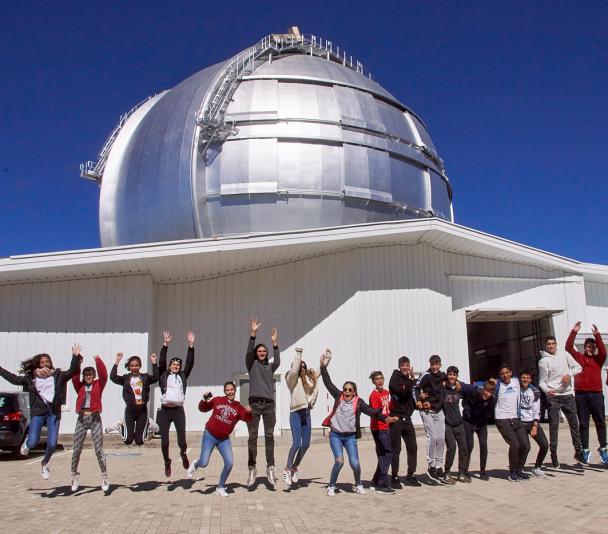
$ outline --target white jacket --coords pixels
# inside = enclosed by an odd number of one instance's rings
[[[305,391],[299,376],[301,364],[301,353],[297,352],[289,371],[285,374],[287,385],[291,393],[290,406],[290,412],[296,411],[301,409],[308,408],[312,409],[315,405],[318,394],[318,382],[316,385],[311,395],[307,395]]]
[[[539,363],[539,386],[542,391],[546,393],[553,392],[557,395],[573,395],[572,379],[566,384],[562,384],[561,380],[564,375],[569,374],[571,377],[582,372],[582,367],[573,357],[566,353],[558,351],[553,355],[541,350],[542,357]]]

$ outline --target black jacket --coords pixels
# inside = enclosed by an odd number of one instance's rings
[[[430,403],[431,409],[436,412],[441,410],[443,405],[445,389],[444,388],[444,384],[447,379],[446,374],[440,371],[436,374],[432,374],[429,369],[418,380],[414,389],[414,396],[416,401],[420,400],[420,394],[424,393],[428,394],[428,399],[425,400]]]
[[[389,390],[393,407],[390,413],[391,416],[409,417],[413,414],[415,406],[413,395],[413,389],[415,384],[415,380],[402,374],[400,370],[395,369],[391,377],[389,383]]]
[[[330,378],[326,366],[321,368],[321,375],[325,386],[330,394],[335,400],[333,409],[323,422],[323,426],[330,426],[330,421],[337,409],[342,399],[342,391],[334,385]],[[355,413],[356,423],[356,438],[361,438],[360,415],[362,411],[371,418],[374,418],[384,422],[386,419],[382,412],[382,408],[373,409],[361,398],[357,396],[358,400]]]
[[[483,390],[484,389],[483,385],[478,385],[477,384],[475,394],[463,400],[463,419],[469,423],[479,427],[487,425],[488,422],[492,415],[495,402],[495,399],[493,395],[485,401],[482,396]]]
[[[23,391],[29,391],[30,413],[31,416],[44,415],[51,411],[57,418],[61,418],[61,406],[65,403],[67,382],[72,378],[72,376],[79,372],[80,360],[78,356],[73,355],[68,371],[62,371],[59,368],[55,369],[53,376],[55,385],[53,401],[51,405],[48,405],[39,394],[35,387],[34,376],[29,374],[23,375],[16,375],[0,367],[0,375],[12,384],[23,386]]]
[[[452,386],[446,381],[444,396],[443,409],[445,416],[445,424],[451,427],[459,426],[463,421],[463,419],[460,408],[460,399],[466,399],[475,394],[476,388],[474,385],[462,383],[460,391],[457,391],[455,386]]]
[[[168,347],[164,346],[161,349],[158,367],[159,379],[159,385],[163,396],[166,392],[167,386],[167,379],[170,372],[167,368],[167,357]],[[178,374],[182,382],[184,395],[187,387],[187,380],[190,375],[194,365],[194,348],[189,347],[185,363]]]
[[[110,373],[110,380],[116,384],[123,386],[122,395],[125,402],[128,406],[136,406],[135,396],[130,384],[131,374],[118,375],[117,370],[117,365],[114,364]],[[142,381],[142,404],[147,405],[149,398],[151,384],[153,384],[159,381],[158,365],[153,363],[153,374],[151,375],[147,373],[139,373]]]

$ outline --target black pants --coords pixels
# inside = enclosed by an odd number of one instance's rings
[[[480,471],[485,471],[486,469],[488,453],[488,438],[487,425],[475,425],[465,420],[463,424],[465,428],[465,434],[467,445],[467,452],[468,456],[467,461],[467,472],[469,468],[472,452],[474,448],[474,434],[477,434],[480,452]]]
[[[392,453],[391,468],[392,476],[398,477],[401,448],[401,439],[405,444],[407,455],[407,464],[408,462],[407,476],[415,474],[417,463],[417,445],[415,429],[410,417],[399,417],[399,420],[394,423],[390,426],[391,444]]]
[[[579,423],[577,415],[576,403],[573,395],[556,395],[547,397],[550,437],[550,448],[551,452],[556,452],[558,445],[558,435],[560,420],[560,410],[562,411],[569,425],[572,443],[576,453],[582,449],[581,439],[579,431]]]
[[[389,468],[391,465],[392,453],[390,441],[390,430],[373,430],[371,431],[375,444],[378,462],[372,481],[375,486],[385,487],[389,487],[388,472]]]
[[[535,463],[535,468],[541,468],[549,448],[549,445],[545,434],[542,428],[539,423],[537,429],[537,434],[532,438],[536,442],[539,447],[539,449]],[[522,422],[526,431],[529,435],[534,424],[533,420],[526,422]]]
[[[182,455],[186,453],[187,448],[186,437],[186,425],[184,408],[182,406],[168,407],[162,404],[157,419],[160,431],[162,455],[166,464],[170,461],[169,452],[169,434],[171,422],[173,423],[176,429],[178,445]]]
[[[468,455],[466,438],[464,426],[462,423],[456,426],[445,425],[445,438],[447,450],[446,449],[445,469],[446,473],[450,471],[454,461],[456,450],[458,447],[458,472],[463,473],[468,471]]]
[[[125,444],[129,445],[133,443],[134,440],[137,445],[143,445],[144,441],[144,433],[148,423],[148,416],[147,405],[128,405],[125,410],[124,420],[125,424],[126,436],[123,436],[123,440]]]
[[[495,422],[496,426],[503,438],[509,444],[509,470],[512,472],[517,472],[523,469],[530,447],[528,435],[523,425],[519,419],[497,419]]]
[[[601,448],[605,448],[607,443],[606,432],[605,413],[604,396],[602,392],[576,392],[575,399],[579,423],[581,444],[583,449],[589,449],[589,438],[590,416],[592,417],[595,424],[598,440]]]
[[[274,466],[274,428],[276,420],[275,404],[273,401],[265,402],[252,401],[250,404],[252,411],[252,419],[248,424],[249,439],[248,440],[248,467],[256,467],[257,451],[257,441],[260,418],[263,418],[264,429],[266,460],[267,466]]]

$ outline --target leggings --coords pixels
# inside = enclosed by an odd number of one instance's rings
[[[148,422],[148,414],[146,405],[127,405],[125,412],[124,419],[125,423],[122,438],[125,444],[129,445],[133,443],[134,440],[137,445],[143,445],[145,437],[144,434],[147,428]]]
[[[185,414],[183,406],[168,407],[162,404],[157,420],[160,429],[161,443],[161,449],[165,463],[170,463],[169,450],[169,432],[171,423],[174,423],[177,435],[177,439],[181,455],[186,454],[187,447],[186,438],[186,429]]]
[[[86,435],[88,430],[90,430],[93,441],[94,448],[102,475],[106,475],[106,465],[103,447],[103,431],[101,417],[97,411],[86,415],[82,414],[84,413],[79,414],[74,433],[74,447],[71,464],[71,469],[72,475],[76,475]]]

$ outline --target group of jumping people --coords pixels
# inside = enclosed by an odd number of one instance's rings
[[[290,422],[292,442],[282,477],[289,488],[299,481],[299,467],[311,443],[311,412],[318,396],[319,376],[335,403],[322,424],[329,429],[329,443],[334,459],[326,493],[333,497],[346,452],[354,477],[354,492],[365,495],[356,441],[361,437],[360,413],[368,414],[378,462],[369,488],[379,493],[394,493],[396,488],[421,486],[415,475],[417,467],[417,441],[412,415],[419,410],[426,436],[427,475],[431,484],[471,483],[469,467],[476,434],[480,447],[480,480],[489,480],[486,470],[488,452],[487,427],[491,417],[508,446],[509,481],[517,482],[530,477],[524,470],[532,437],[539,449],[530,475],[544,478],[543,463],[550,450],[552,468],[560,468],[557,451],[560,410],[568,422],[576,462],[588,466],[591,456],[589,445],[590,416],[596,425],[601,463],[608,464],[602,373],[607,351],[596,325],[592,325],[593,337],[585,340],[582,354],[573,345],[582,323],[576,322],[566,343],[566,353],[558,350],[555,337],[547,336],[539,364],[538,388],[532,384],[532,372],[522,369],[516,379],[509,364],[500,365],[498,378],[470,384],[458,381],[459,369],[451,365],[443,373],[440,355],[430,356],[428,370],[416,377],[409,358],[402,355],[390,378],[388,391],[384,387],[385,380],[382,371],[371,372],[370,379],[374,387],[367,403],[358,395],[357,384],[347,380],[340,389],[332,382],[328,370],[332,355],[328,348],[321,356],[319,371],[309,368],[302,358],[303,351],[299,347],[285,378],[290,394]],[[152,373],[141,372],[142,358],[132,355],[125,363],[126,374],[117,374],[123,354],[118,352],[109,379],[121,386],[125,405],[124,420],[107,431],[119,430],[125,444],[143,444],[152,426],[159,432],[166,477],[172,474],[168,432],[174,424],[182,465],[190,479],[195,477],[196,470],[207,466],[214,448],[218,449],[224,464],[216,491],[218,496],[228,497],[226,482],[234,464],[230,436],[239,420],[248,424],[248,487],[255,485],[259,422],[263,420],[267,481],[275,486],[274,429],[276,419],[274,375],[280,364],[277,328],[271,329],[272,361],[267,345],[256,342],[261,323],[252,317],[245,361],[249,377],[249,406],[237,402],[235,382],[224,383],[224,396],[216,397],[207,392],[197,406],[201,412],[212,412],[204,428],[199,458],[191,463],[187,457],[186,426],[184,407],[188,379],[194,367],[195,334],[188,332],[186,361],[173,355],[167,363],[171,332],[164,331],[160,358],[151,354]],[[23,386],[30,396],[30,427],[20,451],[24,457],[39,443],[43,425],[48,432],[45,452],[41,462],[42,478],[49,479],[51,457],[56,447],[66,383],[71,379],[76,394],[77,419],[71,465],[71,490],[79,490],[78,466],[86,434],[90,429],[101,474],[103,491],[110,490],[103,447],[102,395],[109,375],[100,356],[94,358],[95,367],[82,367],[81,347],[76,343],[68,370],[55,369],[49,354],[40,354],[22,362],[19,375],[0,368],[0,375],[12,384]],[[161,405],[155,422],[147,415],[151,384],[160,383]],[[550,433],[548,441],[541,426],[541,391],[546,399]],[[402,439],[407,452],[407,475],[399,478],[399,463]],[[457,471],[451,470],[458,452]]]

